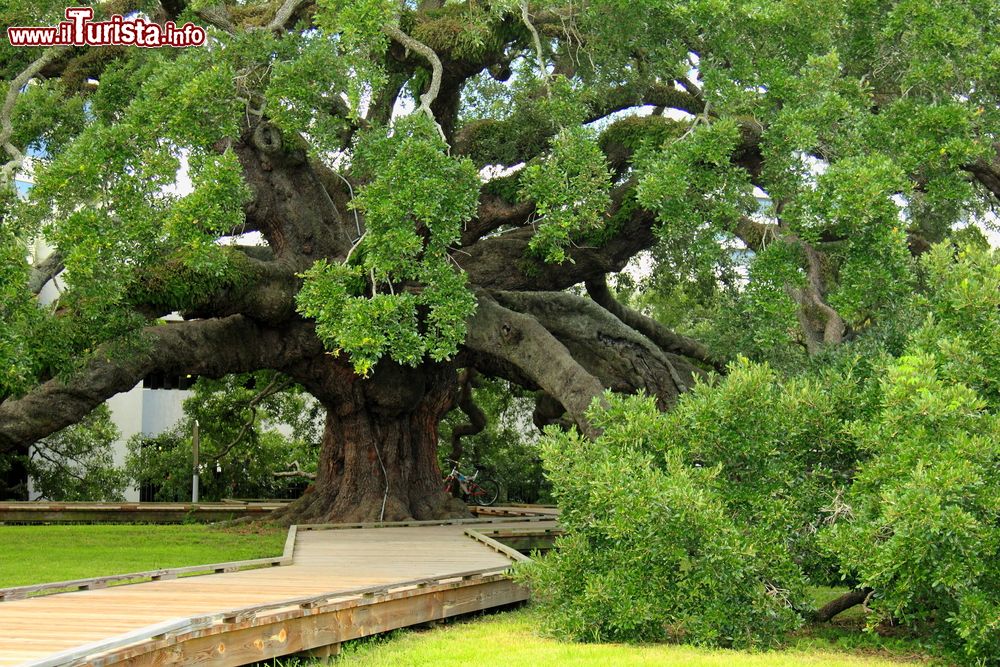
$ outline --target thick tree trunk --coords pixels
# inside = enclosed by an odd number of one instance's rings
[[[864,604],[872,593],[872,589],[866,587],[852,590],[829,602],[821,608],[816,611],[813,617],[814,622],[827,622],[831,620],[840,613],[860,604]]]
[[[464,505],[443,492],[442,475],[437,462],[438,425],[454,401],[456,374],[452,366],[427,364],[417,370],[382,363],[370,379],[340,377],[344,382],[331,382],[327,385],[331,392],[321,394],[328,411],[316,480],[303,497],[275,518],[283,523],[366,522],[468,517],[469,513]]]

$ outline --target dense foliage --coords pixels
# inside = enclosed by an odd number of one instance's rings
[[[1000,418],[991,363],[979,354],[996,346],[1000,305],[1000,255],[994,250],[940,244],[920,262],[926,288],[920,299],[927,321],[912,333],[902,355],[857,356],[864,346],[824,360],[786,380],[768,366],[741,360],[731,364],[727,376],[694,387],[670,413],[659,413],[650,397],[606,397],[607,407],[592,406],[592,421],[604,430],[595,443],[585,446],[578,434],[549,430],[541,446],[566,531],[557,551],[526,570],[555,630],[586,640],[671,639],[721,645],[764,645],[811,616],[806,588],[844,580],[863,591],[871,628],[887,622],[928,634],[960,660],[989,662],[999,654],[1000,569],[999,488],[994,479],[1000,460]]]
[[[878,412],[868,418],[858,418],[849,425],[867,459],[858,470],[824,540],[845,574],[873,590],[871,625],[886,620],[932,630],[939,640],[970,658],[996,661],[1000,651],[1000,529],[997,519],[1000,497],[996,476],[1000,460],[1000,407],[995,390],[998,377],[995,356],[1000,320],[1000,255],[995,251],[967,248],[954,257],[954,249],[942,244],[927,257],[929,315],[924,326],[915,331],[905,355],[886,363]]]
[[[542,449],[567,536],[559,539],[558,550],[526,571],[537,600],[545,607],[547,620],[557,632],[592,641],[640,641],[671,640],[702,644],[744,647],[771,644],[800,622],[790,605],[790,596],[801,594],[801,578],[794,567],[788,568],[787,552],[778,563],[770,562],[771,550],[759,550],[743,522],[733,517],[725,501],[713,486],[719,470],[687,464],[682,451],[670,447],[672,430],[649,398],[621,399],[609,397],[609,410],[595,409],[591,418],[605,430],[596,443],[584,443],[576,433],[550,433]]]
[[[534,573],[555,625],[575,636],[670,638],[712,644],[768,645],[808,616],[804,587],[841,576],[880,621],[925,628],[970,660],[995,657],[995,459],[999,348],[995,254],[933,245],[993,225],[1000,194],[1000,12],[996,0],[589,0],[353,0],[114,0],[92,3],[99,18],[118,12],[207,26],[209,44],[191,49],[18,49],[0,40],[0,456],[8,463],[153,372],[216,378],[232,401],[199,394],[180,430],[134,452],[133,469],[167,493],[183,492],[192,418],[202,423],[206,495],[258,495],[293,461],[316,475],[314,487],[282,517],[286,522],[458,517],[466,509],[442,493],[437,457],[442,420],[467,433],[469,464],[528,469],[531,447],[516,448],[511,432],[461,426],[477,412],[459,377],[499,378],[534,394],[533,423],[559,426],[541,447],[571,530],[562,552]],[[55,25],[65,7],[54,0],[8,0],[0,9],[2,25]],[[327,412],[323,438],[273,430],[285,400],[301,415],[306,392]],[[283,376],[302,389],[255,399]],[[15,177],[34,181],[29,193],[16,189]]]

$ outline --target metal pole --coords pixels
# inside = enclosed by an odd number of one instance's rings
[[[192,502],[198,502],[199,498],[199,452],[200,442],[199,423],[197,419],[194,422],[192,439],[193,461],[192,496]]]

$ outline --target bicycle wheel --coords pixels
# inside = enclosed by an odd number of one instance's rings
[[[498,499],[500,492],[500,487],[498,483],[492,480],[485,479],[471,484],[469,496],[480,506],[490,506]]]

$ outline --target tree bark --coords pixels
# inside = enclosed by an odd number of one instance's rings
[[[368,522],[469,517],[469,512],[461,502],[444,493],[441,472],[437,462],[438,425],[454,401],[457,374],[450,364],[425,364],[416,370],[382,362],[370,379],[359,378],[343,369],[328,373],[330,366],[340,364],[334,360],[312,364],[313,370],[306,380],[327,407],[327,415],[316,480],[303,497],[274,517],[281,523]]]
[[[608,311],[623,323],[639,332],[658,345],[662,350],[702,361],[721,373],[726,373],[726,361],[711,354],[707,348],[699,342],[676,333],[649,317],[620,304],[611,293],[608,287],[605,275],[595,279],[586,281],[586,289],[588,294],[595,302]]]
[[[833,600],[817,610],[812,619],[816,622],[828,622],[837,615],[846,610],[863,603],[868,599],[872,592],[872,588],[861,588],[852,590]]]
[[[265,328],[240,314],[220,319],[198,320],[147,327],[143,332],[142,349],[122,349],[110,343],[103,347],[80,369],[68,377],[59,377],[43,383],[22,397],[0,402],[0,455],[21,448],[79,421],[104,401],[118,393],[128,391],[150,373],[187,374],[215,377],[267,368],[280,369],[295,359],[322,354],[322,346],[311,325],[298,319],[280,328]]]
[[[468,423],[456,425],[452,428],[451,439],[451,449],[450,458],[454,461],[460,461],[463,454],[462,438],[479,434],[485,429],[488,420],[485,414],[473,399],[472,390],[480,385],[477,371],[472,368],[466,368],[460,376],[456,405],[469,419]]]

